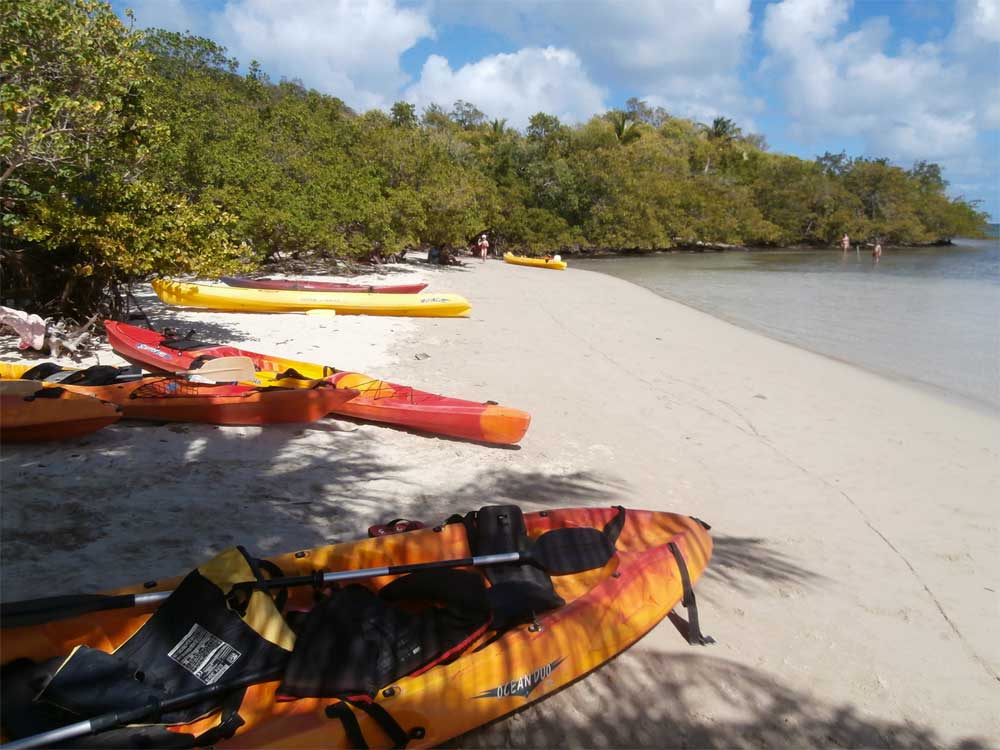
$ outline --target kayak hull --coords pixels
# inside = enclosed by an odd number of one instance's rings
[[[105,325],[110,345],[125,359],[146,369],[169,372],[188,369],[199,356],[249,356],[258,371],[280,373],[292,369],[306,379],[326,379],[340,389],[349,389],[354,396],[335,405],[330,411],[337,414],[460,439],[496,444],[514,444],[522,439],[530,424],[530,416],[527,412],[490,403],[480,403],[443,396],[380,380],[360,373],[339,371],[333,367],[256,353],[229,346],[210,344],[180,351],[164,344],[164,337],[156,332],[108,320]]]
[[[0,394],[0,443],[39,442],[73,438],[94,432],[118,421],[122,415],[119,407],[99,400],[90,396],[65,391],[56,398],[39,398]]]
[[[702,524],[689,516],[629,510],[613,557],[603,568],[551,579],[566,605],[537,616],[535,623],[516,626],[498,634],[488,632],[453,661],[398,680],[373,699],[413,736],[407,747],[432,747],[525,707],[580,678],[631,646],[664,618],[683,596],[682,576],[670,542],[683,559],[692,584],[700,578],[711,556],[713,542]],[[326,709],[339,702],[329,697],[276,702],[277,681],[249,687],[238,712],[246,723],[219,746],[257,748],[350,747],[342,722],[330,719]],[[415,563],[468,556],[470,551],[463,523],[299,551],[271,558],[285,575],[307,575],[321,571]],[[109,651],[119,645],[146,622],[151,609],[100,612],[39,626],[2,630],[2,652],[7,662],[20,657],[39,660],[66,653],[75,645],[83,644]],[[549,530],[570,527],[603,527],[617,515],[614,508],[580,508],[524,514],[529,536],[535,538]],[[393,742],[365,712],[351,708],[364,737],[371,747],[391,747]],[[311,607],[313,593],[311,587],[290,588],[289,608]],[[113,593],[136,593],[173,589],[179,577],[135,586]],[[218,715],[171,729],[177,733],[199,734],[218,723]],[[375,590],[393,580],[388,576],[366,581]]]
[[[291,290],[298,291],[321,291],[389,294],[418,294],[428,287],[426,283],[395,285],[364,285],[344,283],[303,280],[291,280],[262,278],[256,279],[224,276],[219,279],[228,286],[241,288]]]
[[[533,258],[522,256],[517,256],[507,253],[503,258],[506,263],[517,265],[540,268],[546,268],[552,270],[565,270],[568,264],[564,261],[547,260],[543,258]]]
[[[308,423],[322,418],[353,396],[350,391],[327,387],[304,389],[264,389],[250,385],[199,383],[158,376],[149,376],[134,381],[98,386],[67,385],[56,383],[43,384],[118,405],[124,418],[166,422],[187,422],[234,426],[254,426],[285,423]],[[0,363],[0,377],[20,378],[31,366]]]
[[[289,312],[319,310],[332,310],[341,315],[366,315],[420,317],[466,317],[472,305],[463,297],[455,294],[397,294],[389,295],[361,293],[301,291],[277,289],[248,289],[223,286],[203,285],[161,279],[152,281],[153,289],[164,303],[170,305],[239,312]]]

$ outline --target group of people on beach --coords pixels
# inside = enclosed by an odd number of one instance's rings
[[[880,238],[875,238],[874,243],[867,243],[873,246],[872,253],[873,263],[878,263],[882,255],[882,247]],[[846,232],[842,237],[841,244],[844,255],[848,252],[851,246],[851,241],[849,236]]]

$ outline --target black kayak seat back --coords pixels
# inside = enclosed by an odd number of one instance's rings
[[[46,362],[35,366],[23,373],[19,379],[56,382],[66,385],[95,386],[109,385],[124,380],[133,379],[140,376],[140,369],[136,367],[121,367],[105,365],[96,365],[83,369],[77,369],[67,368],[51,362]]]
[[[565,601],[556,592],[549,575],[539,567],[529,564],[504,564],[484,567],[484,572],[491,584],[488,594],[495,627],[502,628],[530,619],[535,615],[564,605]],[[498,505],[484,507],[464,518],[473,554],[477,556],[525,551],[530,543],[521,507],[514,505]]]

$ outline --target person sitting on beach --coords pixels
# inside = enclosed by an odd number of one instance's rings
[[[450,248],[442,247],[440,251],[440,255],[438,257],[438,263],[441,265],[453,265],[460,266],[464,264],[454,255]]]

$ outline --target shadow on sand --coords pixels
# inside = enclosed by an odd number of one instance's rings
[[[314,424],[224,428],[198,424],[154,424],[126,421],[79,439],[47,444],[6,446],[0,462],[4,499],[0,521],[0,545],[5,601],[40,595],[39,583],[44,582],[46,595],[102,590],[188,570],[230,545],[239,544],[262,556],[363,537],[368,526],[401,517],[437,524],[449,516],[490,504],[523,503],[526,508],[610,504],[618,488],[587,472],[562,475],[504,470],[473,474],[473,480],[429,488],[421,479],[418,463],[398,464],[380,457],[380,429],[346,430],[344,422],[323,420]]]
[[[946,746],[973,750],[986,747],[984,739],[969,737],[956,740],[940,736],[934,729],[907,721],[863,715],[858,707],[849,704],[833,705],[782,684],[764,672],[707,655],[702,649],[678,656],[644,650],[641,643],[619,657],[538,704],[448,742],[448,748],[746,748],[823,747],[922,748]],[[717,706],[721,703],[728,707],[723,712],[713,708],[713,718],[706,717],[701,705]]]
[[[713,533],[713,555],[708,573],[731,588],[743,591],[749,590],[749,579],[755,579],[781,584],[815,585],[823,581],[824,577],[798,565],[793,559],[769,547],[766,539],[728,536]]]

